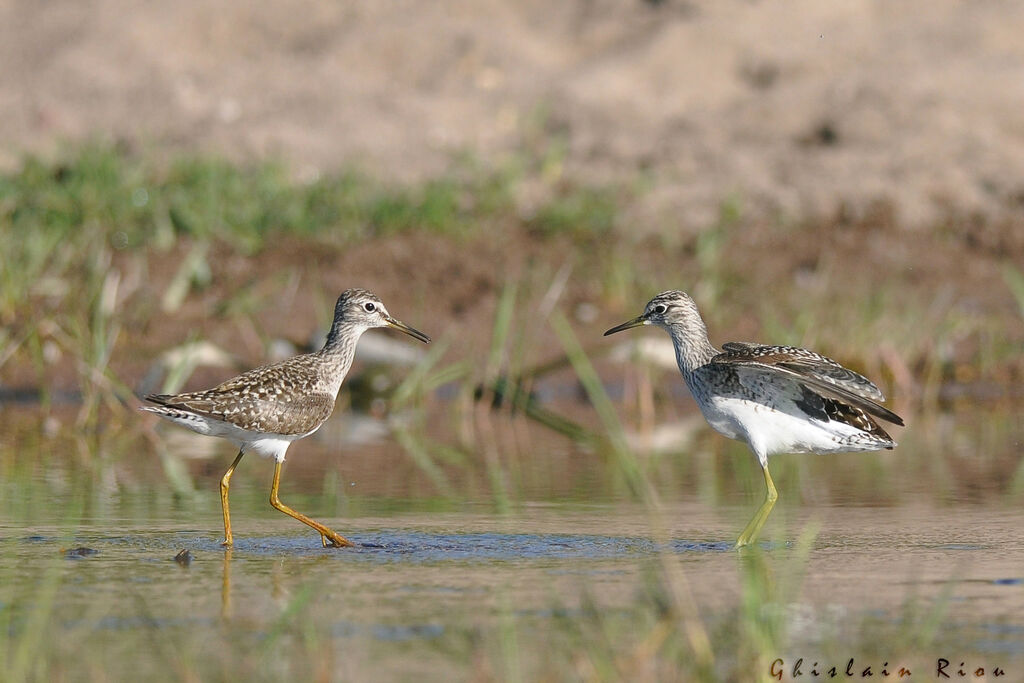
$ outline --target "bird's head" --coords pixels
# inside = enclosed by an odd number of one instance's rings
[[[701,320],[696,304],[691,297],[682,291],[670,290],[657,295],[648,302],[642,314],[631,320],[607,330],[605,336],[628,329],[645,325],[655,325],[667,329],[680,324],[686,325],[692,322]]]
[[[425,343],[430,343],[430,338],[423,333],[403,323],[390,315],[379,297],[366,289],[352,288],[342,293],[337,302],[335,310],[335,321],[336,327],[339,323],[365,329],[384,327],[391,327],[411,336]]]

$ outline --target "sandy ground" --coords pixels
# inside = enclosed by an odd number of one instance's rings
[[[300,177],[351,165],[403,182],[442,172],[465,151],[494,166],[521,152],[552,155],[550,174],[576,182],[646,181],[635,225],[702,227],[715,219],[723,199],[738,197],[747,216],[796,219],[864,216],[884,205],[907,231],[955,218],[1020,227],[1024,194],[1024,3],[940,0],[819,2],[590,0],[499,2],[492,0],[333,2],[266,0],[256,4],[201,0],[159,3],[124,0],[6,0],[0,8],[0,165],[11,167],[27,151],[53,153],[63,141],[97,137],[131,141],[159,151],[217,151],[240,159],[284,157]]]

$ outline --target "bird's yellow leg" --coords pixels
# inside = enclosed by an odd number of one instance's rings
[[[736,543],[736,547],[739,548],[750,544],[755,540],[769,515],[777,499],[778,495],[768,469],[767,464],[762,467],[766,486],[766,496],[764,502],[744,529],[740,535]]]
[[[327,527],[281,503],[278,497],[278,492],[282,463],[278,461],[275,466],[270,502],[274,508],[304,523],[318,531],[321,535],[324,546],[343,547],[354,546],[354,544]]]
[[[223,546],[228,547],[232,546],[233,542],[230,519],[228,499],[230,480],[235,469],[245,453],[240,449],[238,454],[222,478],[220,484],[220,491],[225,532],[225,539],[222,543]]]

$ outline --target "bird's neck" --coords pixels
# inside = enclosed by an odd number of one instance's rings
[[[323,366],[332,381],[336,393],[352,364],[357,343],[366,328],[359,326],[348,325],[335,319],[324,346],[317,354],[323,359]]]
[[[673,341],[678,367],[688,381],[694,371],[705,365],[720,352],[710,343],[704,323],[699,320],[699,324],[673,325],[667,329]]]

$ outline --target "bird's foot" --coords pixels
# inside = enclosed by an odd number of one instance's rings
[[[355,544],[343,537],[335,533],[335,534],[329,536],[324,534],[322,536],[323,548],[332,547],[336,548],[347,547],[353,547]]]

